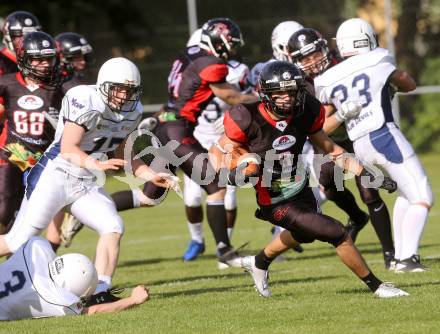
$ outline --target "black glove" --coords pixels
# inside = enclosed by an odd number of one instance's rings
[[[382,182],[382,184],[378,187],[388,191],[388,193],[392,193],[396,191],[397,189],[397,183],[389,177],[385,176]],[[369,182],[373,183],[376,180],[376,176],[367,171],[364,167],[361,173],[360,172],[360,177],[365,176],[369,177]]]

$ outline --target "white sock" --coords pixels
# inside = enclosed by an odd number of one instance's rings
[[[188,229],[190,233],[191,237],[191,239],[197,241],[198,243],[202,243],[203,241],[203,227],[202,223],[192,223],[188,222],[187,225],[188,225]]]
[[[103,275],[98,275],[98,284],[96,290],[95,289],[95,294],[105,291],[111,288],[112,286],[112,278],[111,276]]]
[[[406,259],[410,257],[415,254],[418,254],[418,249],[420,241],[428,215],[428,209],[422,205],[414,204],[409,206],[408,210],[406,212],[402,228],[403,232],[402,251],[401,255],[401,259]]]
[[[231,240],[234,228],[229,228],[228,226],[227,230],[228,238]]]
[[[403,236],[403,222],[407,211],[409,206],[409,202],[402,196],[398,196],[394,205],[393,212],[393,232],[395,251],[395,258],[399,260],[404,258],[401,257],[402,252]]]

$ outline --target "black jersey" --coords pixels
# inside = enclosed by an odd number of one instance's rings
[[[214,96],[214,95],[208,84],[226,82],[226,77],[228,73],[227,63],[222,59],[214,56],[197,46],[193,46],[185,49],[183,53],[174,61],[171,72],[168,77],[168,83],[169,99],[167,105],[167,109],[176,111],[180,117],[185,118],[191,122],[195,123],[199,113],[207,106]]]
[[[0,76],[5,74],[18,72],[17,62],[15,54],[12,53],[8,48],[4,47],[4,48],[0,49]]]
[[[256,186],[257,200],[260,205],[276,204],[298,193],[306,184],[308,179],[304,168],[297,170],[299,156],[302,152],[304,144],[308,136],[322,129],[325,118],[325,111],[318,100],[306,93],[304,112],[297,116],[278,121],[273,120],[267,112],[263,104],[259,102],[250,104],[240,104],[233,107],[225,116],[224,123],[226,136],[232,140],[244,144],[250,153],[256,153],[261,159],[263,168],[260,169],[260,179]]]
[[[8,74],[0,77],[0,103],[4,105],[6,118],[5,125],[2,135],[5,145],[12,143],[19,143],[26,149],[32,152],[44,152],[45,150],[53,140],[55,131],[46,115],[56,115],[60,110],[63,93],[61,89],[53,89],[49,90],[39,86],[28,86],[24,80],[20,72],[11,74]]]

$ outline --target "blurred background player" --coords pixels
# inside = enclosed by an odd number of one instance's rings
[[[3,40],[2,40],[4,47],[0,51],[0,75],[18,72],[16,53],[16,49],[21,45],[24,35],[30,32],[39,31],[41,30],[41,26],[37,18],[31,13],[23,11],[17,11],[8,15],[5,20],[2,28]]]
[[[199,184],[206,183],[202,186],[207,194],[206,207],[207,219],[216,243],[216,251],[219,261],[234,266],[240,266],[239,257],[232,247],[227,233],[226,214],[224,204],[225,186],[219,185],[219,176],[208,161],[207,156],[207,150],[195,139],[193,134],[199,115],[215,96],[230,105],[258,100],[254,94],[243,94],[232,85],[226,82],[228,71],[227,60],[236,54],[236,49],[244,44],[240,28],[236,23],[227,18],[215,18],[207,21],[202,27],[202,36],[199,44],[185,49],[174,62],[168,78],[169,99],[164,112],[157,117],[159,121],[154,132],[162,146],[162,151],[158,150],[162,156],[163,164],[157,169],[170,170],[174,173],[177,168],[181,168],[184,173]],[[112,195],[119,211],[142,206],[149,206],[153,205],[163,198],[165,192],[148,182],[144,187],[143,192],[137,191],[125,191],[116,193]],[[211,180],[208,184],[201,180]],[[170,144],[175,146],[171,148]]]
[[[185,208],[191,240],[187,249],[183,256],[184,261],[190,261],[196,259],[198,255],[204,252],[205,248],[202,225],[203,219],[203,212],[201,204],[203,193],[202,188],[184,173],[184,189],[183,193],[184,197]],[[223,114],[230,106],[216,96],[204,109],[197,120],[198,124],[194,130],[194,136],[207,151],[218,139],[224,133],[223,122]],[[231,59],[227,61],[228,67],[228,73],[226,81],[241,91],[246,91],[247,79],[249,72],[248,66],[236,60]],[[225,198],[225,205],[228,237],[231,239],[237,215],[237,207],[236,188],[227,184]],[[187,44],[187,47],[199,45],[201,36],[201,29],[197,29],[193,34]]]
[[[353,195],[347,188],[337,189],[335,182],[335,164],[329,161],[321,166],[319,178],[319,184],[323,187],[326,198],[332,201],[350,217],[346,226],[354,243],[359,232],[366,224],[369,217],[381,243],[386,267],[392,269],[394,260],[394,248],[391,230],[391,223],[388,210],[377,189],[363,187],[360,178],[356,177],[356,184],[363,202],[368,208],[369,216],[359,208]],[[320,76],[327,70],[342,60],[335,50],[329,50],[327,42],[318,31],[310,28],[303,28],[291,36],[288,43],[288,51],[293,62],[316,82],[320,81]],[[329,135],[331,139],[350,153],[354,153],[353,146],[344,127],[340,126]],[[352,116],[356,116],[362,109],[356,107]],[[313,151],[318,154],[323,153],[318,147]],[[325,113],[328,118],[332,111]],[[344,115],[347,120],[349,115]]]
[[[85,79],[88,67],[92,62],[92,55],[93,49],[92,47],[84,36],[74,32],[65,32],[56,36],[55,39],[58,47],[62,72],[68,81],[64,85],[66,91],[75,86],[81,84],[86,84]]]
[[[339,109],[345,101],[359,101],[361,110],[358,116],[348,119],[341,118],[337,111],[327,119],[326,130],[331,131],[343,122],[353,145],[356,156],[365,163],[379,166],[397,182],[399,194],[395,203],[393,214],[393,221],[395,257],[397,261],[395,271],[399,273],[404,272],[421,272],[427,270],[420,262],[418,247],[433,199],[432,190],[425,172],[411,145],[394,122],[391,105],[392,92],[399,91],[406,92],[414,90],[416,86],[414,79],[406,72],[396,68],[394,57],[385,49],[378,47],[377,37],[371,25],[365,20],[354,18],[343,22],[338,29],[336,39],[338,49],[344,61],[326,71],[315,84],[317,95],[321,102]]]
[[[117,312],[142,303],[149,299],[148,290],[143,286],[136,287],[130,296],[111,303],[95,304],[96,300],[89,298],[97,286],[98,278],[96,270],[92,262],[84,255],[75,253],[67,254],[57,257],[46,239],[39,237],[33,237],[22,245],[16,253],[4,263],[0,264],[0,285],[6,289],[1,292],[0,303],[0,320],[13,320],[87,314]]]
[[[41,31],[26,33],[17,50],[17,56],[19,72],[7,74],[0,77],[0,122],[5,124],[2,136],[4,144],[0,152],[2,158],[0,166],[0,234],[5,233],[12,223],[23,198],[25,177],[28,171],[36,162],[53,140],[55,131],[50,121],[51,117],[56,117],[60,109],[63,94],[59,86],[59,74],[55,43],[51,36]]]

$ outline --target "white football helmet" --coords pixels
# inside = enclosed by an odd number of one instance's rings
[[[199,29],[197,29],[193,32],[186,45],[188,47],[194,46],[198,46],[201,40],[202,30],[200,27]]]
[[[340,25],[337,31],[336,38],[337,46],[342,57],[348,57],[365,53],[374,49],[378,46],[377,37],[370,23],[360,18],[353,18],[345,21]]]
[[[91,295],[95,291],[98,281],[98,277],[97,272],[92,262],[84,255],[75,253],[67,254],[57,257],[48,264],[50,276],[54,282],[58,287],[62,288],[79,297],[86,297]]]
[[[142,93],[140,73],[136,65],[128,59],[121,57],[108,59],[100,68],[97,79],[97,88],[106,104],[108,105],[110,109],[117,112],[120,111],[134,111]]]
[[[273,29],[271,37],[271,43],[274,57],[278,60],[289,61],[287,46],[290,37],[298,30],[304,27],[296,21],[285,21],[280,23]]]

